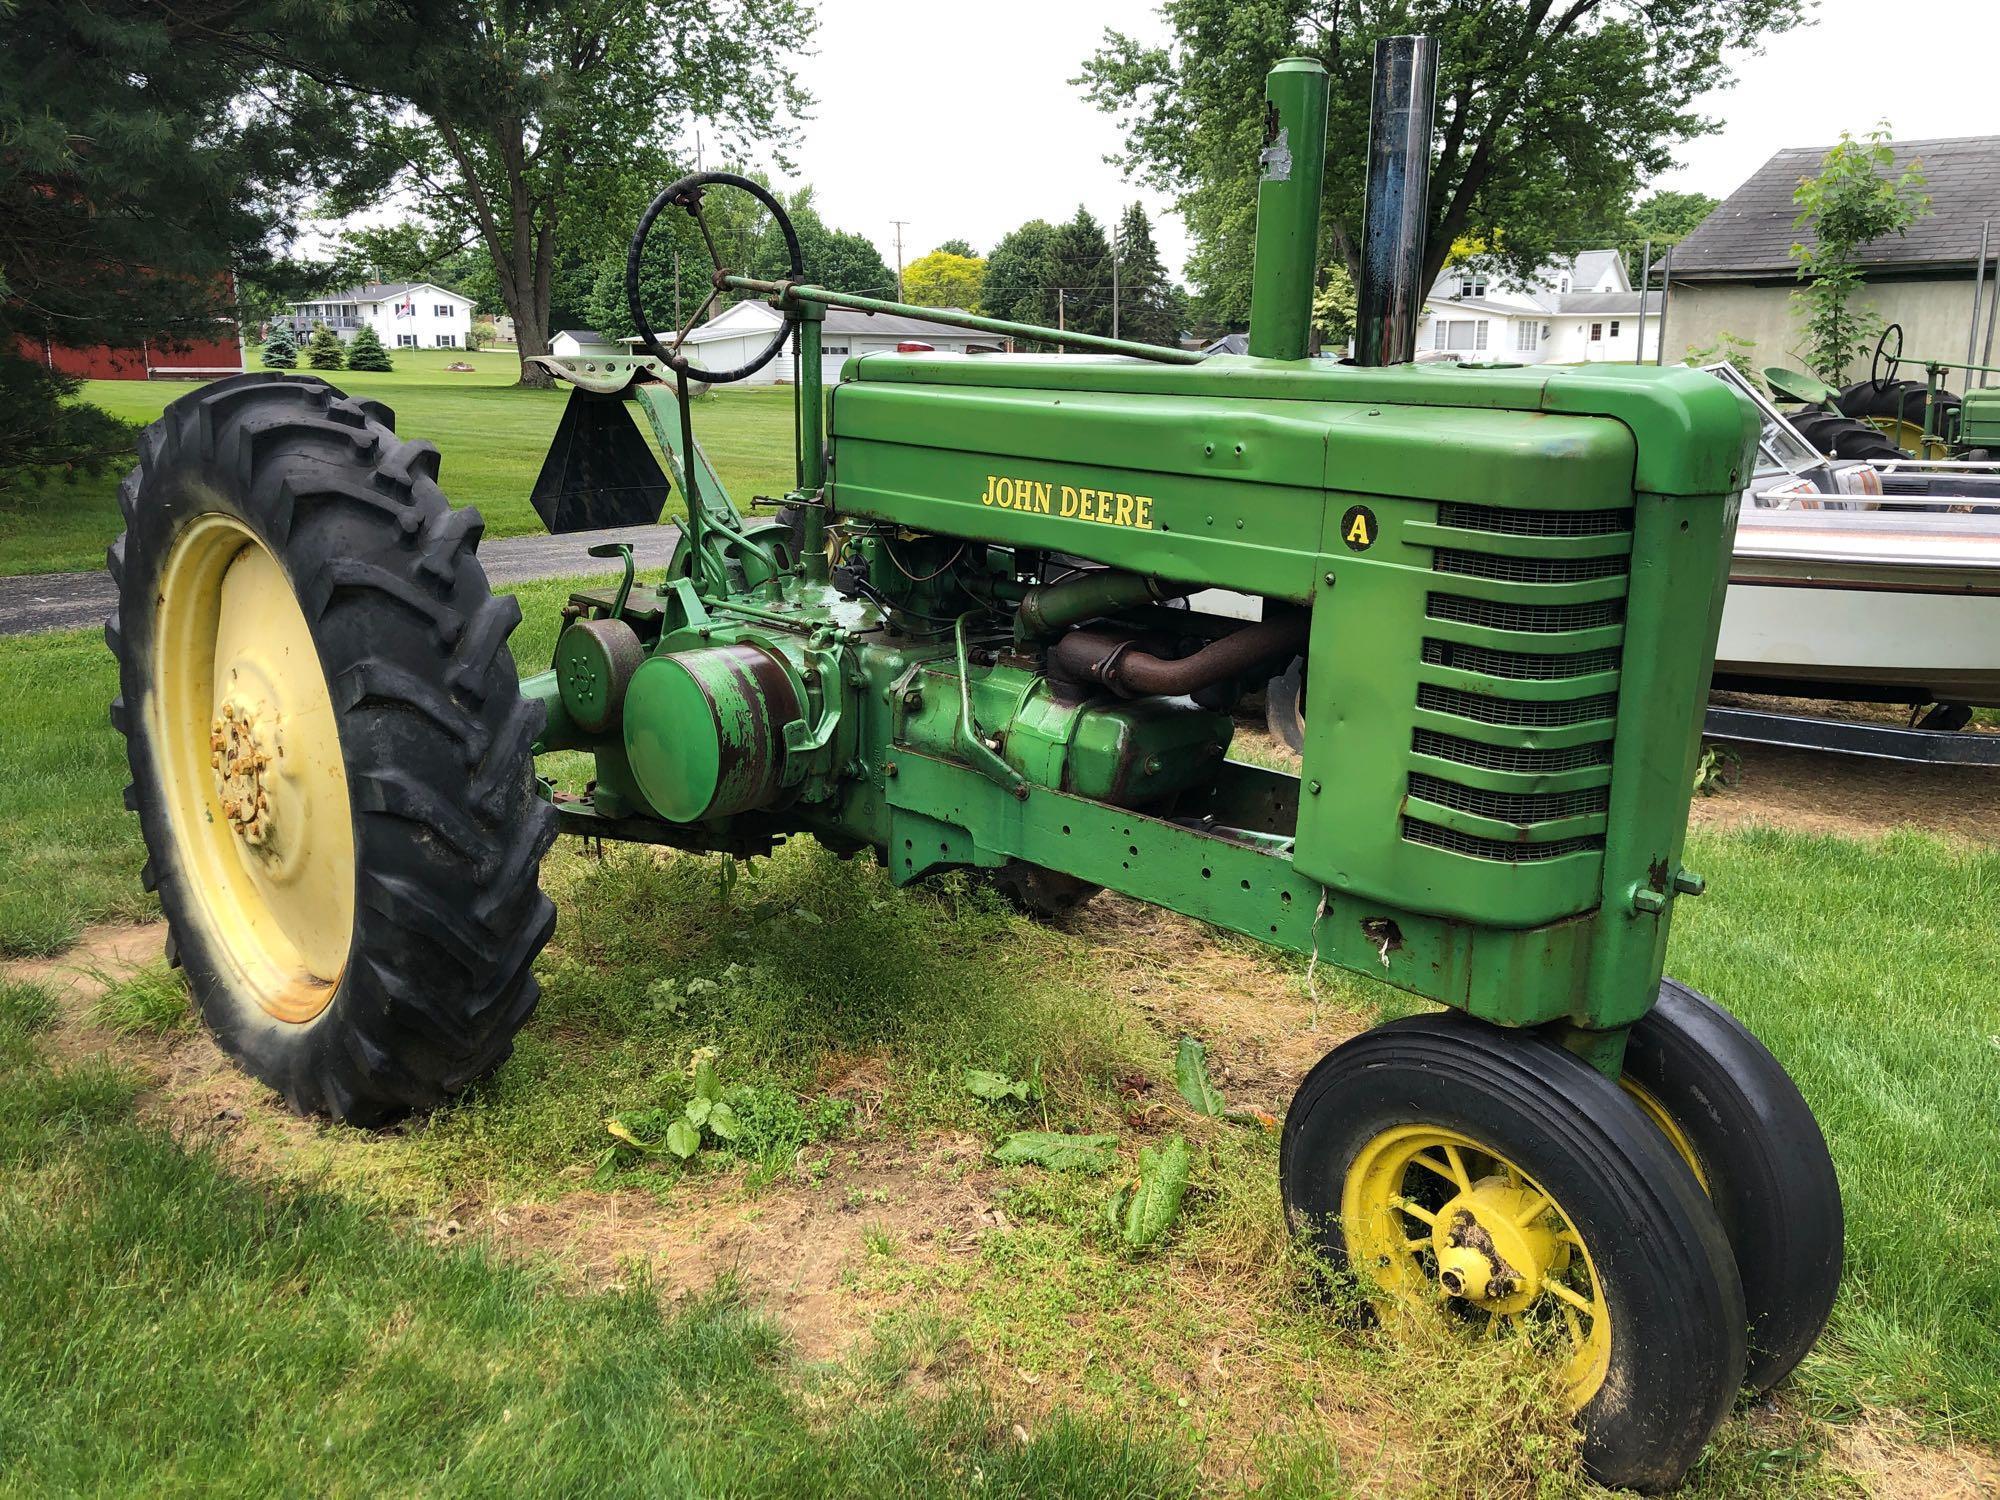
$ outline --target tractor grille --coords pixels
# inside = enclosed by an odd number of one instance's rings
[[[1491,676],[1525,680],[1558,680],[1616,670],[1621,658],[1616,647],[1574,654],[1550,654],[1507,651],[1428,638],[1423,642],[1423,662]]]
[[[1489,555],[1455,549],[1437,549],[1433,566],[1437,572],[1514,582],[1535,583],[1560,583],[1592,580],[1621,574],[1626,571],[1626,560],[1619,556],[1555,557],[1549,558]]]
[[[1406,816],[1403,822],[1403,837],[1409,841],[1476,858],[1512,864],[1537,862],[1587,850],[1603,848],[1603,835],[1588,835],[1535,843],[1516,843],[1478,837]]]
[[[1630,512],[1624,509],[1571,511],[1504,508],[1446,501],[1438,506],[1438,526],[1507,535],[1559,537],[1608,535],[1626,531],[1630,526]]]
[[[1539,794],[1499,792],[1466,786],[1424,773],[1412,773],[1409,779],[1410,795],[1435,804],[1507,822],[1528,823],[1605,812],[1608,804],[1608,787],[1597,787],[1568,792]]]
[[[1432,619],[1509,631],[1535,633],[1556,633],[1600,628],[1620,623],[1623,618],[1623,599],[1599,600],[1573,604],[1539,605],[1468,597],[1434,592],[1427,597],[1427,614]]]
[[[1418,689],[1417,706],[1489,724],[1540,728],[1565,727],[1596,719],[1608,719],[1616,716],[1617,694],[1604,694],[1573,700],[1511,700],[1423,684]]]
[[[1412,748],[1415,753],[1481,769],[1543,775],[1610,765],[1612,744],[1607,740],[1556,748],[1534,748],[1491,744],[1420,728],[1414,731]]]
[[[1559,510],[1448,502],[1437,507],[1436,526],[1450,530],[1450,545],[1432,545],[1433,586],[1427,594],[1411,751],[1401,832],[1405,841],[1464,858],[1520,866],[1603,849],[1618,698],[1632,515],[1629,508]]]

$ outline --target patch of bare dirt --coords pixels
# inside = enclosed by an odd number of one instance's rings
[[[479,1235],[504,1252],[551,1255],[578,1283],[597,1289],[620,1286],[643,1272],[670,1302],[703,1292],[726,1276],[778,1321],[808,1359],[836,1358],[864,1336],[894,1297],[859,1284],[857,1273],[868,1256],[883,1252],[921,1263],[973,1252],[984,1232],[1008,1226],[995,1201],[997,1175],[984,1168],[984,1145],[970,1138],[945,1137],[917,1151],[904,1142],[862,1139],[820,1149],[791,1178],[751,1192],[739,1173],[733,1180],[708,1177],[670,1203],[644,1191],[573,1192],[551,1203],[514,1206],[461,1205],[431,1229],[434,1238]]]
[[[1696,796],[1690,822],[1701,827],[1730,828],[1762,823],[1807,833],[1872,839],[1898,829],[1915,829],[1987,843],[2000,843],[2000,768],[1923,766],[1754,745],[1728,746],[1738,758],[1727,787],[1711,796]]]
[[[1365,1019],[1330,999],[1316,1005],[1296,974],[1248,945],[1217,940],[1202,924],[1162,909],[1109,892],[1093,898],[1081,919],[1100,961],[1109,960],[1108,986],[1118,987],[1168,1036],[1191,1034],[1206,1043],[1212,1077],[1233,1108],[1254,1108],[1280,1117],[1306,1073],[1333,1047],[1362,1028]]]
[[[1876,1500],[1989,1500],[2000,1493],[2000,1457],[1990,1448],[1972,1444],[1931,1444],[1918,1439],[1893,1412],[1875,1412],[1858,1421],[1830,1428],[1829,1443],[1832,1460]]]

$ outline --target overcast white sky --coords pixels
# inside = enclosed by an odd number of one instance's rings
[[[1170,268],[1179,271],[1187,238],[1162,197],[1141,192],[1101,159],[1121,143],[1115,124],[1068,83],[1107,26],[1153,38],[1164,32],[1153,0],[1023,0],[997,6],[885,4],[880,0],[819,0],[819,52],[805,71],[820,101],[798,160],[829,224],[869,234],[894,264],[894,219],[903,219],[906,261],[953,237],[967,237],[983,254],[1005,232],[1029,218],[1065,219],[1081,201],[1104,220],[1136,196],[1146,200]],[[1844,128],[1859,131],[1885,116],[1902,138],[2000,132],[2000,0],[1821,0],[1813,23],[1736,62],[1737,84],[1703,101],[1702,111],[1725,122],[1722,132],[1681,146],[1678,166],[1656,185],[1726,195],[1777,148],[1828,143]]]

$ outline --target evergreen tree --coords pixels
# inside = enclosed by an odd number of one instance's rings
[[[1072,219],[1055,230],[1049,248],[1059,295],[1057,311],[1061,327],[1080,332],[1108,336],[1110,327],[1111,271],[1110,247],[1101,224],[1081,205]]]
[[[1057,314],[1056,277],[1052,246],[1057,231],[1045,221],[1036,218],[1002,237],[987,260],[979,302],[987,316],[1020,322],[1054,325]]]
[[[269,67],[259,49],[238,43],[273,24],[267,0],[106,0],[84,6],[60,0],[12,0],[0,6],[0,458],[0,486],[15,469],[130,461],[129,428],[72,398],[78,383],[51,371],[40,354],[44,337],[69,347],[158,345],[211,338],[235,309],[233,291],[272,268],[273,231],[296,219],[297,203],[335,146],[314,115],[323,101],[291,74]]]
[[[306,348],[306,357],[309,367],[316,370],[339,370],[345,365],[345,352],[341,340],[328,325],[322,323],[315,326]]]
[[[1121,337],[1135,341],[1169,346],[1177,343],[1181,329],[1181,314],[1142,205],[1135,202],[1124,212],[1118,227],[1118,330]]]
[[[364,324],[357,332],[347,350],[346,361],[348,368],[354,370],[384,372],[393,370],[393,363],[390,355],[372,326]]]
[[[274,326],[262,345],[262,362],[269,369],[294,369],[298,361],[298,347],[295,335],[288,325],[281,323]]]

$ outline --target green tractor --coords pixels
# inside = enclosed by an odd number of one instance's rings
[[[110,563],[121,601],[109,626],[147,866],[205,1025],[295,1108],[366,1126],[440,1105],[501,1062],[538,999],[533,964],[555,921],[537,867],[559,833],[753,857],[803,835],[914,884],[948,869],[984,872],[1043,909],[1113,889],[1436,1002],[1336,1047],[1303,1081],[1283,1126],[1279,1172],[1290,1225],[1392,1330],[1416,1319],[1526,1342],[1569,1396],[1592,1470],[1607,1483],[1667,1488],[1691,1465],[1741,1390],[1781,1380],[1819,1336],[1840,1274],[1842,1207],[1822,1134],[1780,1064],[1724,1010],[1661,974],[1673,908],[1703,885],[1680,861],[1735,519],[1755,431],[1747,405],[1700,371],[1414,365],[1434,60],[1427,38],[1396,38],[1378,51],[1358,363],[1309,355],[1328,85],[1317,61],[1287,59],[1269,76],[1248,355],[1211,357],[843,295],[811,284],[780,206],[751,181],[705,172],[661,192],[633,238],[630,284],[643,353],[552,362],[576,387],[535,498],[556,530],[658,519],[671,481],[687,511],[666,573],[574,595],[549,669],[520,679],[506,643],[520,612],[486,584],[477,513],[446,504],[432,446],[396,436],[390,411],[310,377],[240,375],[182,397],[144,436]],[[706,369],[648,325],[637,273],[653,225],[731,191],[758,198],[792,249],[789,274],[761,281],[716,264],[716,295],[768,299],[784,326],[740,369]],[[794,361],[798,483],[772,515],[733,506],[697,446],[691,387],[743,378],[784,353]],[[1068,351],[1042,355],[874,354],[823,370],[820,328],[827,306],[946,319]],[[1302,658],[1303,754],[1297,776],[1232,759],[1233,704]],[[559,750],[595,757],[588,793],[558,794],[535,758]],[[1207,589],[1260,600],[1249,621],[1189,606]],[[629,415],[637,410],[671,458],[665,475]]]
[[[1764,369],[1764,381],[1778,396],[1804,403],[1786,416],[1805,439],[1830,458],[1893,461],[1907,458],[1990,463],[2000,459],[2000,387],[1970,386],[1962,396],[1943,385],[1953,369],[1983,379],[2000,367],[1905,357],[1903,328],[1892,322],[1879,335],[1867,379],[1837,390],[1809,374],[1777,366]],[[1919,381],[1901,377],[1905,362],[1921,364],[1925,378]]]

